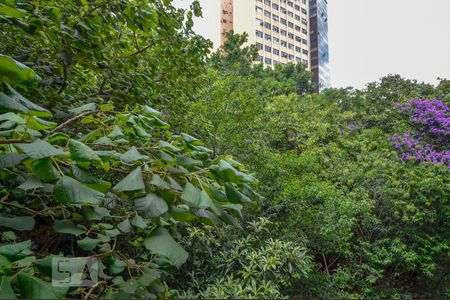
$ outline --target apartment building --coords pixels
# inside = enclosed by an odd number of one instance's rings
[[[233,30],[237,33],[248,33],[248,44],[255,44],[259,49],[258,61],[268,67],[272,67],[278,64],[294,63],[299,62],[306,64],[308,69],[314,71],[314,80],[321,89],[329,86],[328,49],[327,0],[200,0],[203,10],[203,18],[196,21],[195,30],[212,41],[216,50],[225,41],[227,32]]]

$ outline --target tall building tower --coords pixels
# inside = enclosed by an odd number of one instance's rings
[[[310,24],[310,40],[311,70],[314,75],[313,80],[317,86],[317,91],[319,92],[331,85],[330,80],[328,34],[328,19],[327,0],[309,0]]]
[[[195,20],[194,30],[212,41],[215,49],[219,48],[225,41],[227,32],[233,30],[237,33],[248,33],[248,44],[255,44],[259,49],[259,61],[266,66],[271,67],[277,64],[283,64],[291,62],[300,62],[306,64],[308,69],[314,71],[314,80],[318,86],[318,90],[322,90],[330,85],[328,59],[328,29],[327,0],[199,0],[203,10],[203,18]],[[190,0],[174,0],[181,6],[184,1],[185,8]]]

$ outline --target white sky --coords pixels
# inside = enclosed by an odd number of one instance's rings
[[[377,80],[381,77],[390,74],[399,74],[404,77],[435,84],[438,77],[450,78],[450,0],[329,0],[329,33],[331,78],[333,87],[344,87],[351,86],[362,89],[367,83]],[[196,27],[201,35],[209,27],[203,19]],[[192,0],[174,0],[176,4],[183,3],[185,7]],[[210,9],[207,4],[205,10]]]

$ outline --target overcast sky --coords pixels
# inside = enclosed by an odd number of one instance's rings
[[[366,84],[390,73],[399,74],[404,77],[435,84],[438,77],[450,78],[450,0],[329,0],[329,34],[331,78],[333,87],[344,87],[351,86],[362,89]],[[201,34],[208,30],[208,24],[203,20],[197,25]],[[192,0],[177,0],[174,2],[188,4]],[[208,4],[204,9],[209,9]]]

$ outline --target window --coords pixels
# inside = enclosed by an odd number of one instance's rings
[[[273,38],[273,43],[277,45],[279,45],[280,40],[278,38],[274,37]]]
[[[279,5],[274,3],[272,3],[272,8],[276,10],[279,10]]]
[[[298,12],[300,10],[300,6],[296,4],[294,7]]]
[[[269,17],[271,17],[271,13],[269,11],[265,10],[264,11],[264,16],[271,18]]]
[[[296,62],[300,63],[301,62],[301,58],[300,57],[296,57]]]
[[[262,38],[263,38],[264,35],[263,32],[256,30],[256,36]]]
[[[256,24],[260,26],[263,26],[263,20],[262,20],[258,18],[256,18]]]
[[[298,42],[301,42],[301,38],[299,36],[295,36],[295,40]]]
[[[273,49],[273,54],[279,56],[280,55],[280,51],[277,49]]]
[[[272,27],[270,23],[266,22],[264,22],[264,27],[268,29],[272,29],[270,28]]]
[[[292,22],[288,22],[288,27],[290,28],[294,28],[294,24]]]
[[[281,46],[286,47],[287,47],[287,42],[282,40],[281,41]]]
[[[286,19],[281,18],[280,21],[283,25],[286,25],[287,23]]]
[[[256,12],[262,14],[263,13],[263,9],[259,7],[256,7]]]
[[[302,49],[302,53],[306,55],[308,55],[308,50],[304,49]]]
[[[265,39],[267,40],[271,40],[272,37],[270,36],[272,35],[266,34],[265,35]]]
[[[279,64],[279,62],[275,60],[273,60],[273,65],[275,65]]]
[[[266,45],[265,46],[265,51],[268,52],[272,52],[272,48],[270,46]]]
[[[271,65],[272,64],[272,60],[269,58],[265,58],[265,63]]]
[[[285,8],[283,7],[281,7],[280,11],[284,14],[288,13],[287,12]]]
[[[279,33],[279,27],[278,27],[274,25],[273,24],[272,29],[273,31]]]
[[[301,52],[301,47],[297,46],[295,48],[296,52]]]
[[[289,53],[288,59],[290,60],[294,60],[294,55],[290,54]]]
[[[263,48],[263,44],[257,42],[256,45],[258,48],[258,49],[262,50]]]
[[[302,3],[306,5],[306,0],[302,0]]]
[[[308,33],[306,29],[302,28],[302,33],[307,35]]]
[[[279,21],[279,19],[278,15],[274,14],[272,14],[272,19],[276,21]]]
[[[305,25],[309,24],[308,23],[306,19],[304,18],[302,18],[302,23]]]
[[[290,43],[288,43],[288,47],[291,51],[292,50],[294,49],[294,45]]]
[[[258,59],[256,59],[260,62],[263,62],[263,57],[262,56],[258,56]]]
[[[293,39],[294,39],[294,34],[290,33],[288,33],[288,38]]]
[[[301,19],[302,18],[298,15],[295,15],[295,20],[300,21]]]
[[[303,14],[307,14],[307,10],[303,8],[301,10]]]
[[[269,0],[264,0],[264,4],[265,4],[269,6],[271,5],[271,1]]]
[[[289,17],[293,18],[294,16],[292,12],[290,11],[288,11],[287,14]]]
[[[291,1],[289,1],[287,2],[288,6],[293,7],[293,2]]]
[[[281,51],[281,57],[286,58],[288,57],[288,54],[285,52]]]
[[[287,36],[287,31],[282,29],[281,29],[280,33],[282,34],[280,35]]]
[[[295,25],[295,30],[297,31],[301,31],[301,27],[299,25]]]
[[[305,45],[309,44],[308,43],[306,39],[302,39],[302,43]]]

